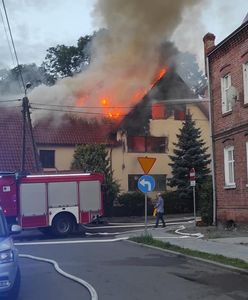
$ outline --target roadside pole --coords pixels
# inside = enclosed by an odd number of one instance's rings
[[[196,204],[195,189],[196,184],[195,175],[195,169],[193,168],[191,168],[190,172],[189,176],[190,174],[190,185],[193,189],[192,188],[193,192],[193,200],[194,216],[194,224],[196,227]]]
[[[196,227],[196,207],[195,192],[195,186],[193,186],[193,198],[194,212],[194,224]]]
[[[147,175],[151,169],[154,164],[156,160],[156,158],[149,157],[145,156],[147,157],[139,157],[137,158],[140,165],[142,169],[146,175],[141,176],[138,181],[138,189],[145,194],[145,235],[149,234],[148,233],[147,226],[147,193],[153,191],[155,187],[155,181],[153,177],[149,175]]]
[[[147,235],[148,234],[147,229],[147,193],[145,193],[145,235]]]

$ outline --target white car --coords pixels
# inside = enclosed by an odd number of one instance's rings
[[[18,263],[18,252],[15,246],[11,237],[5,217],[0,206],[0,299],[17,299],[19,292],[21,275],[20,274],[20,269]],[[17,233],[21,231],[21,227],[18,225],[12,225],[11,230],[12,233]]]

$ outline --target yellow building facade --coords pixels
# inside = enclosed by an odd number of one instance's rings
[[[169,156],[173,154],[174,147],[173,143],[177,143],[177,134],[179,134],[179,130],[183,125],[183,120],[175,120],[173,115],[166,119],[149,119],[149,136],[161,138],[164,138],[166,144],[165,151],[160,153],[152,152],[135,152],[129,149],[128,144],[128,135],[118,132],[117,138],[121,143],[121,147],[112,148],[112,166],[114,174],[114,178],[119,182],[122,192],[133,191],[133,188],[139,177],[144,174],[144,173],[138,161],[138,157],[152,157],[156,159],[155,163],[148,174],[154,176],[156,183],[155,191],[160,191],[162,192],[169,189],[167,184],[167,179],[171,177],[171,167],[169,166],[170,160]],[[210,155],[211,144],[209,122],[208,117],[205,111],[195,104],[188,104],[186,107],[187,111],[192,114],[192,118],[195,122],[197,128],[200,128],[201,132],[201,138],[205,141],[208,152]]]

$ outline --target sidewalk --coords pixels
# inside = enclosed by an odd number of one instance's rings
[[[187,227],[182,231],[176,234],[176,230],[177,227],[168,222],[166,228],[158,227],[160,228],[153,228],[149,225],[147,229],[147,233],[153,236],[153,238],[161,240],[177,246],[191,249],[213,254],[219,254],[231,258],[238,258],[243,260],[248,263],[248,236],[217,238],[211,239],[205,239],[200,233],[200,228],[199,230],[199,234],[195,233],[190,233],[191,229],[187,231]],[[145,230],[141,230],[137,231],[128,233],[129,237],[138,236],[145,233]],[[187,226],[192,228],[193,224],[190,224]],[[171,219],[166,221],[172,221]],[[197,233],[197,226],[196,231]]]
[[[238,258],[248,262],[248,237],[225,238],[206,240],[206,239],[189,236],[183,236],[185,235],[177,236],[179,235],[169,233],[165,230],[158,228],[160,229],[149,229],[148,232],[150,234],[156,239],[162,240],[178,246],[191,249],[213,254],[220,254],[227,257],[234,258]]]

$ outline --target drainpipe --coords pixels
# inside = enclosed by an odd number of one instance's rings
[[[216,220],[216,194],[215,175],[215,171],[214,152],[214,142],[213,135],[212,116],[212,101],[210,83],[211,85],[210,79],[209,60],[208,55],[206,58],[206,65],[208,82],[208,86],[209,104],[209,114],[210,132],[210,136],[212,145],[211,146],[211,158],[212,156],[211,162],[211,166],[212,172],[211,170],[212,176],[213,195],[213,225],[215,226],[217,225]]]

